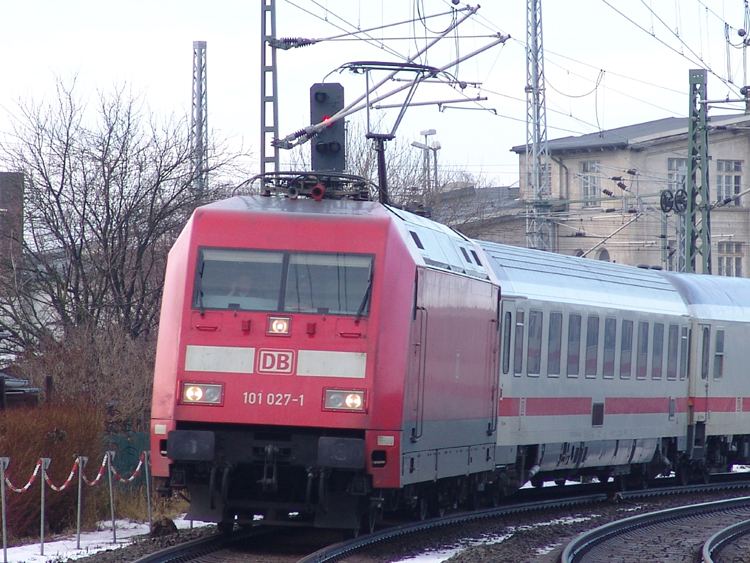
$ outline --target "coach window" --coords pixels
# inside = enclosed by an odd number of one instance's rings
[[[633,320],[623,320],[622,325],[620,364],[620,379],[628,379],[631,377],[632,365],[632,354],[633,332]]]
[[[604,337],[604,346],[603,369],[603,377],[608,378],[613,378],[615,369],[616,332],[617,326],[617,320],[614,318],[605,318]]]
[[[508,374],[510,365],[511,340],[512,330],[512,313],[509,311],[505,313],[505,317],[503,331],[503,350],[502,369],[504,374]]]
[[[724,329],[718,329],[716,333],[716,339],[714,361],[714,371],[713,375],[714,379],[721,379],[723,376],[724,354]]]
[[[649,348],[649,326],[648,322],[642,321],[639,324],[637,354],[636,375],[637,379],[646,379],[647,371]]]
[[[679,342],[679,326],[675,324],[670,324],[668,333],[667,356],[667,380],[676,380],[677,376]]]
[[[527,362],[527,375],[536,375],[540,374],[541,368],[542,326],[543,326],[543,313],[540,311],[530,310],[529,320]]]
[[[579,376],[580,364],[581,330],[581,315],[577,314],[570,314],[568,321],[568,340],[567,363],[567,374],[570,378]]]
[[[707,379],[709,370],[710,342],[710,328],[707,326],[702,326],[702,351],[701,374],[701,379]]]
[[[557,376],[560,374],[561,364],[562,331],[562,313],[558,312],[551,312],[549,319],[548,357],[547,364],[547,372],[548,376]]]
[[[594,315],[590,315],[587,320],[586,354],[585,365],[585,375],[588,377],[595,377],[597,373],[598,365],[599,333],[599,317]]]
[[[524,311],[518,309],[516,313],[515,336],[514,363],[514,375],[518,376],[522,373],[523,365],[524,332]]]
[[[663,354],[664,336],[664,323],[654,323],[652,355],[652,379],[661,379],[662,377]]]

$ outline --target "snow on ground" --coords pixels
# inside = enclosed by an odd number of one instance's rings
[[[76,534],[61,537],[45,538],[43,553],[41,543],[29,544],[21,546],[7,547],[6,553],[0,554],[0,562],[15,563],[39,563],[64,561],[88,556],[98,552],[127,546],[131,543],[133,537],[150,533],[148,523],[139,523],[123,520],[117,520],[115,530],[116,544],[113,540],[112,522],[100,522],[98,531],[81,533],[79,550]],[[190,528],[191,523],[181,517],[174,520],[175,525],[179,528]],[[194,526],[205,525],[195,521]]]
[[[52,563],[89,556],[97,552],[130,545],[133,537],[150,533],[148,524],[119,520],[116,523],[116,534],[117,542],[113,544],[113,536],[111,522],[101,522],[99,531],[82,533],[80,541],[81,548],[77,549],[77,539],[75,534],[69,536],[45,539],[44,555],[41,554],[41,544],[31,544],[7,548],[7,558],[0,558],[0,563]],[[514,533],[515,529],[508,529],[505,534],[484,538],[478,542],[470,542],[453,548],[429,552],[410,558],[403,559],[400,563],[440,563],[470,545],[478,543],[484,544],[502,542]],[[181,517],[174,520],[177,527],[182,529],[191,527],[191,522]],[[750,466],[734,466],[733,472],[750,472]],[[553,482],[545,483],[545,486],[555,486]],[[194,526],[205,525],[195,521]],[[566,485],[578,484],[570,481]],[[536,524],[542,525],[554,523],[554,522]]]

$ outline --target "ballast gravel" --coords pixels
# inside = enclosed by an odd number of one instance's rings
[[[625,501],[602,503],[563,509],[537,511],[443,527],[413,536],[401,537],[374,545],[343,560],[347,563],[390,563],[402,561],[418,554],[431,554],[430,563],[445,559],[449,563],[496,563],[500,561],[512,561],[520,563],[556,563],[563,547],[580,533],[615,520],[639,514],[690,504],[743,496],[744,492],[679,495],[644,499],[640,501]],[[135,538],[132,544],[122,548],[100,552],[86,558],[76,559],[77,563],[131,563],[151,553],[217,532],[214,525],[200,528],[178,530],[166,535],[149,535]],[[289,554],[279,554],[277,562],[264,553],[263,563],[290,563]]]

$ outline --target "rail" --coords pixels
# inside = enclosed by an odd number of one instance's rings
[[[712,536],[704,543],[702,550],[702,563],[714,563],[712,556],[716,553],[717,554],[728,544],[735,541],[740,537],[750,534],[750,520],[746,520],[723,529]]]
[[[582,555],[594,546],[616,535],[621,534],[630,530],[692,515],[750,505],[750,497],[742,497],[742,498],[718,501],[664,510],[615,521],[581,534],[565,547],[560,557],[560,563],[573,563],[578,556]]]

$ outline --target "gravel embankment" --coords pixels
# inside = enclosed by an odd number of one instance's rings
[[[397,561],[417,553],[439,549],[453,549],[460,550],[447,563],[496,563],[500,561],[512,561],[520,563],[551,563],[556,560],[562,547],[578,534],[611,521],[648,511],[660,510],[676,506],[744,495],[741,492],[723,495],[685,495],[648,499],[641,502],[626,502],[599,504],[589,507],[542,511],[442,528],[413,537],[399,538],[380,544],[346,559],[346,563],[383,563]],[[213,526],[188,530],[180,530],[164,536],[150,536],[139,538],[130,546],[99,553],[76,561],[79,563],[130,563],[150,553],[215,532]],[[262,563],[275,563],[266,554]],[[279,558],[279,563],[288,562],[288,558]]]

